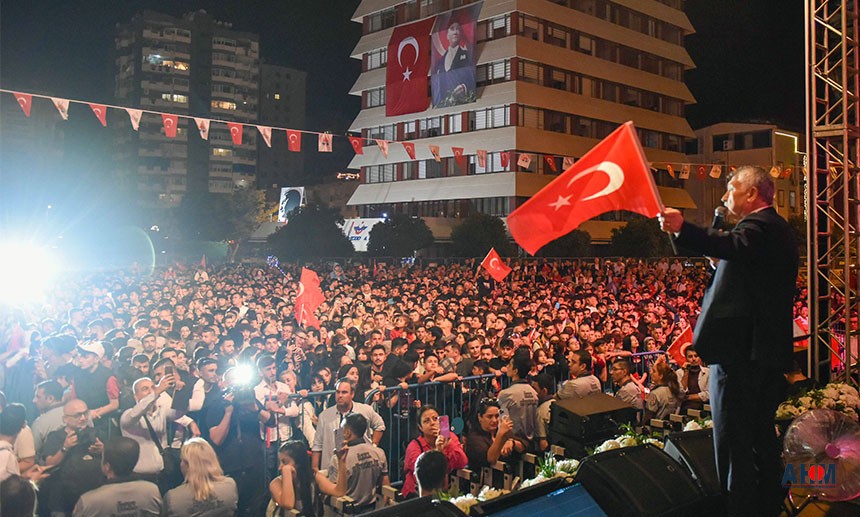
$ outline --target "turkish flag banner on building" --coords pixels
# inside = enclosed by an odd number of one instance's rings
[[[267,126],[257,126],[258,130],[262,137],[267,147],[271,148],[271,144],[272,128]]]
[[[692,344],[693,338],[693,332],[692,327],[688,326],[672,343],[667,350],[669,357],[675,361],[681,367],[685,366],[686,361],[685,356],[685,349]]]
[[[486,168],[487,152],[486,150],[477,149],[476,152],[478,166],[482,168]]]
[[[509,151],[505,151],[500,153],[500,157],[501,165],[503,169],[507,169],[509,165],[510,159],[510,153]]]
[[[243,137],[243,125],[238,123],[227,123],[229,128],[232,139],[234,145],[241,145]]]
[[[782,177],[784,179],[790,178],[792,174],[792,168],[790,167],[786,167],[783,172]]]
[[[208,140],[208,135],[210,124],[210,119],[198,118],[195,117],[194,119],[202,140]]]
[[[163,124],[165,136],[169,138],[175,138],[177,133],[178,116],[170,114],[162,114]]]
[[[139,127],[143,112],[140,109],[126,108],[126,110],[129,116],[130,122],[134,131],[139,131]]]
[[[89,105],[97,118],[99,120],[103,127],[106,127],[106,106],[97,104],[90,103]]]
[[[294,316],[300,325],[311,325],[319,328],[320,323],[314,315],[315,310],[325,301],[325,297],[322,292],[320,286],[320,280],[316,272],[306,268],[302,268],[298,291],[294,304]]]
[[[26,117],[30,117],[31,110],[32,104],[32,94],[14,93],[14,97],[22,109]]]
[[[70,101],[66,99],[56,98],[52,98],[52,101],[58,111],[60,115],[63,120],[68,120],[68,115],[69,103]]]
[[[552,172],[555,173],[557,172],[557,167],[555,157],[551,155],[545,155],[544,159],[547,164]]]
[[[436,162],[441,162],[440,149],[441,148],[437,145],[427,145],[430,150],[433,157]]]
[[[593,148],[574,165],[563,173],[510,214],[507,219],[508,228],[517,243],[532,255],[546,244],[574,230],[582,223],[603,213],[618,210],[631,211],[650,218],[655,217],[662,211],[663,206],[632,122],[626,122]]]
[[[698,179],[703,180],[705,179],[706,173],[706,168],[703,166],[699,166],[697,170],[697,175]]]
[[[388,44],[388,61],[386,67],[386,117],[424,111],[429,107],[428,87],[431,58],[430,36],[435,16],[415,23],[396,27],[393,32]]]
[[[482,261],[481,266],[498,282],[502,282],[511,271],[511,268],[504,263],[499,255],[494,248],[491,248],[487,255]]]
[[[292,152],[301,152],[301,132],[299,131],[287,130],[288,149]]]
[[[465,156],[463,155],[464,149],[461,147],[452,147],[452,152],[456,162],[461,169],[465,167]]]
[[[415,144],[411,142],[403,142],[402,144],[408,155],[409,155],[410,159],[415,160],[416,155],[415,152]]]
[[[669,175],[674,179],[675,179],[675,172],[674,168],[671,164],[667,164],[666,169]]]
[[[363,139],[359,137],[348,136],[350,143],[354,150],[357,155],[363,155]]]

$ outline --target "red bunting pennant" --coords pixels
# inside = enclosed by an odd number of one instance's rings
[[[232,123],[228,122],[227,124],[230,130],[231,135],[234,145],[241,145],[243,138],[243,125],[239,123]]]
[[[557,172],[557,167],[555,157],[551,155],[545,155],[544,157],[545,161],[549,167],[552,172],[555,173]]]
[[[428,145],[429,150],[430,150],[433,157],[436,162],[441,162],[440,149],[438,145]]]
[[[357,155],[363,155],[363,138],[359,137],[348,136],[349,141]]]
[[[461,168],[465,168],[465,156],[463,155],[464,149],[461,147],[452,147],[452,151],[456,162]]]
[[[783,172],[782,177],[783,179],[787,179],[791,177],[792,175],[793,169],[790,167],[786,167]]]
[[[301,131],[287,130],[288,147],[289,151],[294,152],[301,152]]]
[[[26,117],[30,118],[32,103],[32,94],[14,93],[15,98],[18,103],[23,111]]]
[[[410,159],[414,160],[416,155],[415,154],[415,144],[411,142],[403,142],[402,144],[410,158]]]
[[[477,158],[478,166],[482,168],[486,168],[487,152],[486,150],[482,150],[478,149],[480,150],[476,150],[476,154]]]
[[[106,127],[106,106],[103,105],[90,103],[89,105],[97,118],[99,120],[103,127]]]
[[[699,166],[697,170],[697,175],[698,179],[702,180],[705,179],[706,174],[706,170],[705,166]]]
[[[162,114],[163,124],[165,136],[169,138],[175,138],[177,133],[178,117],[177,115],[167,114]]]
[[[505,151],[500,153],[500,157],[501,163],[503,169],[507,169],[509,165],[510,159],[510,153],[509,151]]]

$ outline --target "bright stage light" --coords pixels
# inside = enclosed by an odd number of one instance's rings
[[[44,296],[47,289],[52,283],[58,267],[53,255],[50,250],[27,243],[17,242],[0,242],[0,302],[7,302],[13,305],[41,300]]]

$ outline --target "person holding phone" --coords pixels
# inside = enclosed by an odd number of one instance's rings
[[[403,497],[411,497],[417,494],[417,484],[415,474],[415,467],[418,457],[424,452],[431,450],[439,451],[446,456],[449,474],[466,466],[468,459],[458,438],[451,430],[448,414],[440,416],[438,411],[433,405],[424,405],[419,410],[417,415],[419,435],[408,444],[405,455],[404,468],[405,476],[402,491]]]

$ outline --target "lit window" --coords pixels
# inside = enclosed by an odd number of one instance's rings
[[[176,103],[187,104],[188,100],[187,96],[185,95],[176,94],[162,93],[161,98],[167,101]]]
[[[226,157],[232,156],[233,151],[231,150],[233,149],[217,148],[213,148],[212,152],[213,156]]]
[[[211,106],[213,109],[236,110],[238,106],[233,102],[225,101],[214,100],[211,102]]]
[[[279,93],[275,93],[274,95],[274,99],[276,100],[280,100],[280,95]]]

